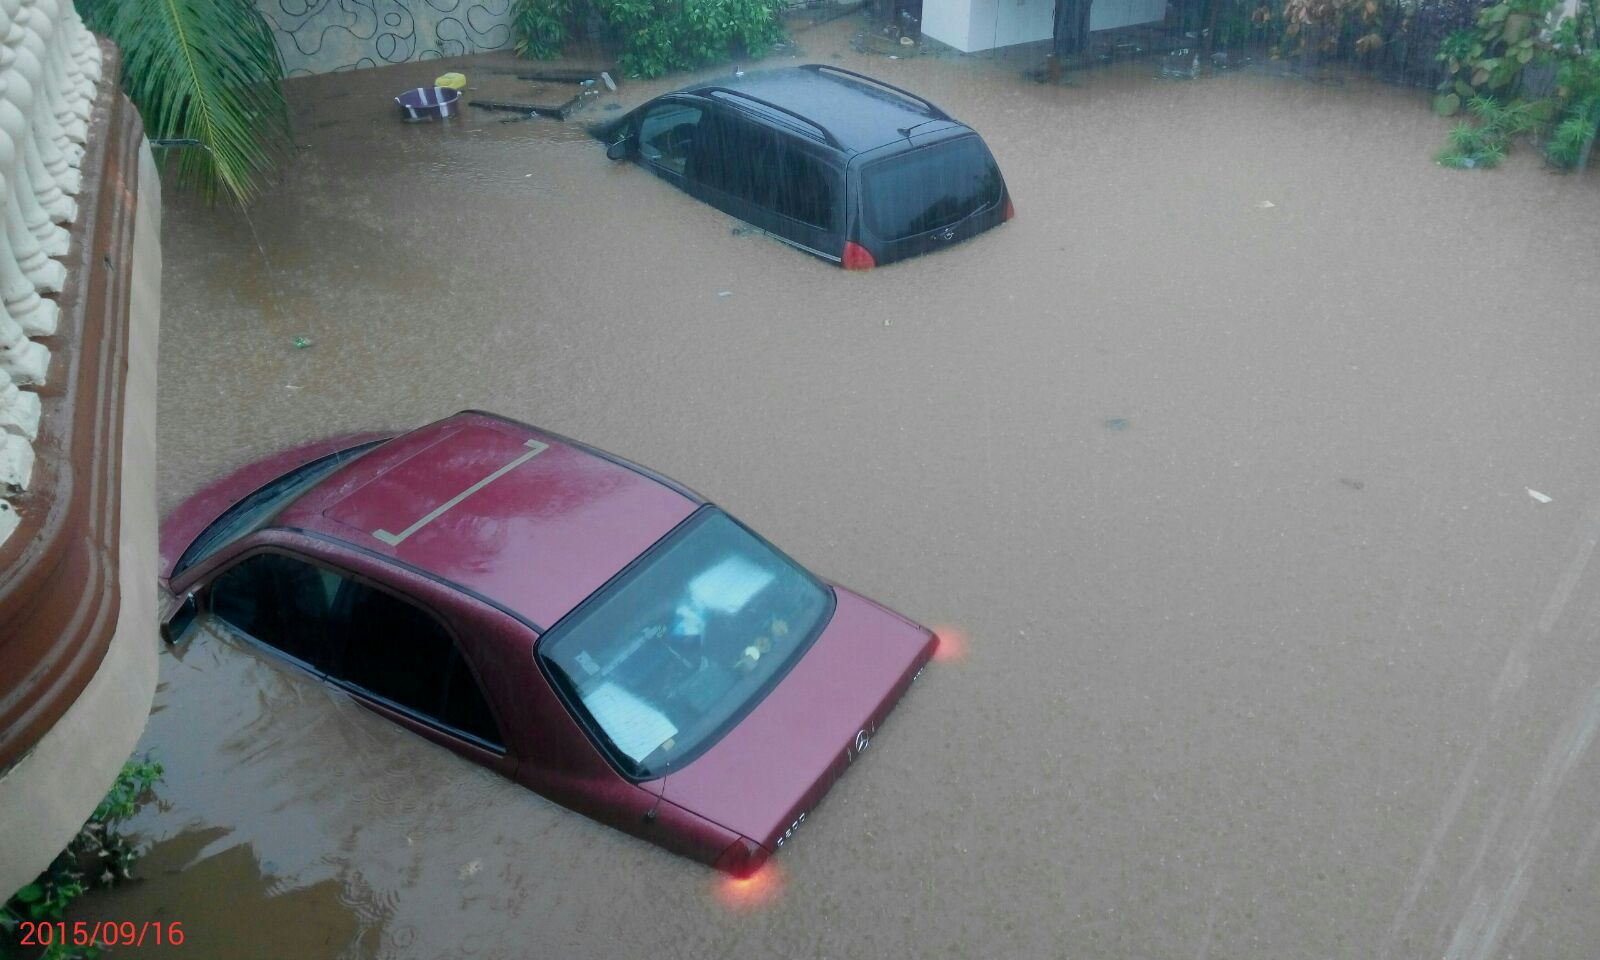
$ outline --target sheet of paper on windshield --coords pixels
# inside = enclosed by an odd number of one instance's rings
[[[593,717],[621,752],[635,761],[641,761],[679,732],[670,720],[657,709],[614,683],[605,682],[582,696],[583,701]]]
[[[703,608],[729,615],[736,613],[775,578],[773,573],[743,558],[730,556],[692,579],[688,586],[690,595],[694,602]]]

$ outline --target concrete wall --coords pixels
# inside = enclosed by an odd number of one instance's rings
[[[508,47],[512,41],[509,23],[510,0],[258,0],[260,9],[277,34],[278,45],[290,76],[365,68],[392,63],[460,56]]]
[[[156,686],[158,521],[156,503],[156,381],[160,307],[160,181],[147,142],[140,147],[129,310],[128,364],[123,411],[119,560],[120,602],[117,625],[103,661],[78,699],[34,747],[0,777],[0,900],[32,879],[61,851],[101,800],[142,734]]]
[[[924,0],[921,32],[964,53],[1050,39],[1053,35],[1055,2],[1051,0]],[[1165,19],[1167,0],[1094,0],[1090,12],[1090,31],[1108,29]]]

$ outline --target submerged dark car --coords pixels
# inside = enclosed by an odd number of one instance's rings
[[[631,159],[694,196],[790,244],[849,269],[865,269],[946,247],[1009,220],[1015,213],[1003,177],[981,136],[924,98],[861,74],[829,65],[812,65],[746,74],[700,83],[652,100],[615,121],[594,128],[612,160]]]

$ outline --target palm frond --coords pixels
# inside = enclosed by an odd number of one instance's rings
[[[100,0],[92,4],[91,23],[106,32],[122,49],[124,89],[142,114],[150,138],[198,140],[202,146],[176,152],[178,187],[197,189],[209,205],[221,192],[243,207],[258,193],[266,176],[286,154],[290,139],[289,117],[282,87],[283,67],[271,29],[251,0]]]

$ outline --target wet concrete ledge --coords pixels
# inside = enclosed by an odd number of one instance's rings
[[[61,320],[56,335],[43,339],[52,357],[47,386],[41,388],[42,414],[33,486],[18,502],[22,522],[0,550],[0,894],[26,882],[54,856],[96,805],[137,740],[153,697],[156,665],[154,448],[156,351],[159,326],[159,185],[138,113],[120,91],[120,59],[114,47],[102,41],[103,70],[90,121],[77,220],[71,227],[67,286],[59,297]]]

